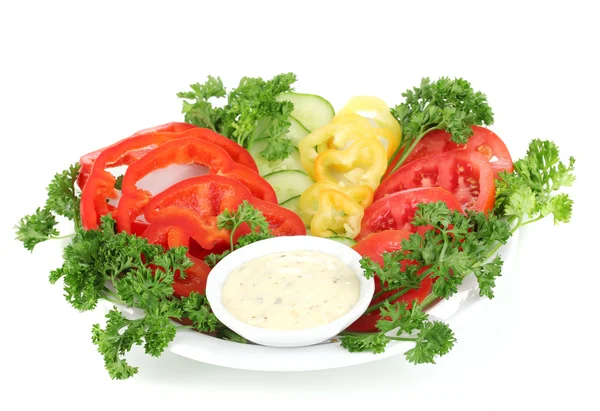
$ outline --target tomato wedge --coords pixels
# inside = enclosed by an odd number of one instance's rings
[[[509,151],[502,139],[489,129],[478,126],[472,126],[473,134],[466,144],[457,144],[451,140],[451,134],[443,130],[434,130],[425,135],[417,144],[413,150],[408,156],[403,165],[407,165],[412,161],[427,157],[431,157],[444,152],[456,150],[465,150],[475,152],[481,155],[491,164],[495,177],[496,177],[500,171],[514,172],[513,162]],[[398,162],[402,153],[398,153],[388,168],[384,178],[388,176],[390,172]]]
[[[361,231],[355,240],[359,241],[374,233],[389,230],[404,230],[410,232],[416,232],[423,233],[430,227],[418,227],[411,224],[413,218],[419,203],[427,203],[441,201],[445,202],[449,209],[454,210],[463,211],[461,205],[455,196],[446,190],[439,187],[425,187],[400,191],[384,197],[367,207],[364,214],[361,225]]]
[[[371,235],[358,242],[353,247],[361,256],[365,256],[370,258],[381,266],[383,266],[383,253],[396,251],[402,249],[402,240],[407,239],[412,232],[404,230],[386,230]],[[348,327],[347,331],[360,332],[373,332],[377,331],[376,322],[382,318],[379,309],[367,314],[364,314]],[[414,299],[421,303],[431,291],[432,283],[431,279],[428,277],[421,282],[421,286],[416,289],[412,289],[390,303],[406,302],[410,308]],[[392,290],[379,296],[372,301],[371,305],[378,303],[393,295],[396,291]],[[382,290],[379,278],[375,275],[375,295]],[[406,264],[411,264],[412,262],[406,260]],[[417,273],[421,274],[424,268]]]
[[[492,166],[481,155],[465,150],[454,150],[431,157],[424,157],[402,166],[394,173],[382,181],[374,196],[374,201],[403,190],[420,187],[441,187],[450,192],[457,198],[463,209],[487,212],[493,208],[495,200],[495,184]]]

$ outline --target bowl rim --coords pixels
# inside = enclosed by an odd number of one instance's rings
[[[206,289],[206,295],[214,315],[226,326],[243,337],[260,345],[287,346],[301,346],[308,345],[301,341],[314,340],[311,344],[324,341],[337,335],[362,315],[369,305],[374,294],[375,287],[373,278],[367,279],[359,262],[362,256],[352,248],[340,242],[323,237],[317,237],[305,235],[275,237],[258,241],[233,251],[221,260],[211,271],[208,277]],[[314,327],[297,330],[274,330],[253,326],[237,319],[224,306],[221,296],[222,288],[230,273],[236,268],[248,261],[270,254],[294,250],[317,251],[336,256],[352,269],[359,280],[360,292],[359,297],[351,309],[344,315],[326,324]],[[292,344],[298,341],[298,345]]]

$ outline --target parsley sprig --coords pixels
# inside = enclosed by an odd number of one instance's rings
[[[76,229],[81,228],[81,222],[79,214],[80,196],[76,183],[80,167],[79,163],[74,163],[70,167],[63,171],[55,174],[52,180],[46,188],[48,195],[44,207],[38,207],[34,213],[25,216],[21,218],[15,227],[16,233],[16,239],[22,242],[25,248],[32,252],[36,245],[47,240],[62,238],[56,227],[58,224],[57,216],[61,216],[73,221]]]
[[[230,231],[230,249],[219,254],[215,253],[210,254],[205,258],[205,262],[212,268],[220,261],[235,250],[258,241],[273,237],[266,219],[262,213],[251,205],[249,201],[244,200],[235,211],[224,210],[217,218],[217,229],[225,229]],[[241,236],[234,242],[235,231],[244,223],[249,225],[251,232]]]
[[[503,262],[497,251],[522,226],[538,221],[552,214],[555,224],[568,222],[571,218],[573,201],[562,189],[574,183],[574,158],[570,156],[568,166],[560,161],[558,148],[553,142],[534,139],[530,143],[526,156],[515,162],[515,173],[501,173],[497,182],[496,203],[494,211],[488,215],[480,212],[468,211],[462,213],[449,209],[443,202],[419,204],[412,222],[414,226],[432,226],[424,235],[414,234],[402,242],[402,250],[383,254],[383,268],[366,256],[361,259],[361,265],[368,279],[375,275],[380,278],[382,289],[374,298],[392,290],[397,291],[382,301],[371,305],[365,312],[369,313],[379,310],[382,318],[376,323],[377,333],[342,332],[341,345],[350,351],[368,351],[381,354],[390,341],[412,341],[416,345],[405,353],[407,360],[413,363],[433,363],[435,358],[448,353],[456,341],[452,330],[442,322],[429,320],[424,310],[436,300],[450,297],[455,294],[466,275],[474,274],[477,280],[480,294],[492,300],[497,279],[501,274]],[[392,303],[417,285],[428,276],[435,280],[431,294],[422,301],[412,301],[410,305],[405,302]]]
[[[341,346],[352,352],[358,352],[369,351],[375,353],[383,353],[389,341],[407,341],[414,342],[415,346],[407,351],[405,355],[408,361],[415,364],[431,363],[435,364],[435,357],[447,354],[453,347],[456,339],[452,330],[443,322],[429,320],[428,314],[424,313],[419,304],[414,304],[409,309],[407,303],[390,304],[387,300],[381,307],[382,318],[377,322],[376,326],[380,331],[376,333],[345,333],[341,338]]]
[[[202,295],[192,292],[189,297],[175,298],[172,286],[176,272],[185,277],[184,271],[193,264],[186,254],[188,249],[181,247],[164,250],[161,246],[148,243],[146,239],[123,232],[117,233],[111,215],[102,216],[99,230],[78,230],[71,243],[63,251],[64,262],[62,266],[51,272],[50,280],[53,284],[62,278],[66,300],[79,311],[93,310],[102,298],[114,303],[143,310],[144,317],[130,320],[115,307],[106,315],[107,322],[104,330],[98,323],[93,326],[93,341],[104,358],[106,368],[112,378],[123,379],[134,375],[138,369],[128,364],[124,356],[135,345],[143,345],[147,354],[159,356],[174,338],[178,327],[170,320],[188,318],[194,323],[191,327],[202,332],[214,332],[223,327],[211,311],[207,299]]]
[[[514,163],[514,173],[501,172],[497,181],[495,213],[516,222],[516,228],[538,221],[552,213],[555,224],[570,222],[573,202],[567,194],[560,191],[565,188],[571,186],[575,181],[574,169],[575,159],[570,156],[568,166],[559,159],[559,148],[551,141],[535,139],[530,142],[526,156]]]
[[[278,101],[274,98],[279,94],[292,90],[292,85],[296,80],[296,75],[292,73],[282,73],[266,81],[261,78],[243,77],[237,88],[227,92],[220,77],[208,76],[206,83],[197,83],[190,85],[191,91],[177,93],[178,97],[184,99],[182,110],[186,122],[202,127],[209,128],[235,141],[243,147],[250,149],[254,142],[262,138],[267,138],[267,145],[261,154],[268,161],[284,160],[293,152],[293,144],[286,136],[291,124],[289,118],[293,109],[293,103],[286,101]],[[221,107],[216,106],[216,100],[226,97],[226,104]]]
[[[429,132],[436,129],[448,131],[452,136],[451,140],[457,143],[464,144],[473,133],[471,125],[493,125],[493,112],[488,104],[486,95],[478,91],[474,91],[469,82],[461,78],[453,79],[443,77],[434,82],[427,78],[422,78],[420,86],[402,93],[405,101],[391,110],[392,115],[400,122],[403,132],[402,144],[398,147],[394,156],[401,151],[400,159],[389,174],[391,174],[401,166],[420,140]]]

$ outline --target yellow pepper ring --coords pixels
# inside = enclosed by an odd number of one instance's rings
[[[391,114],[388,105],[382,100],[373,96],[354,96],[347,103],[336,115],[343,115],[351,113],[357,114],[364,113],[374,113],[373,119],[377,125],[384,129],[389,130],[393,136],[394,146],[392,152],[400,145],[402,138],[402,129],[399,123]],[[388,145],[388,152],[390,151],[390,147]]]
[[[338,114],[332,119],[332,124],[355,124],[359,127],[371,130],[370,136],[378,140],[384,147],[387,151],[387,155],[388,161],[393,156],[399,143],[393,133],[389,129],[380,127],[374,127],[370,121],[370,120],[356,113],[349,112],[347,113]],[[335,142],[333,138],[327,141],[327,148],[340,148],[341,142]],[[318,148],[318,152],[325,151],[321,144]]]
[[[319,203],[318,210],[311,222],[311,230],[312,234],[320,237],[328,237],[336,235],[343,235],[350,238],[354,238],[359,234],[361,226],[361,222],[364,215],[364,210],[358,203],[350,198],[345,194],[337,190],[324,189],[319,194]]]
[[[385,172],[387,167],[387,158],[386,153],[383,147],[377,140],[370,138],[363,138],[356,141],[348,148],[344,150],[327,150],[317,156],[314,167],[315,173],[315,181],[330,181],[338,184],[342,186],[366,185],[374,190],[378,187],[381,178]]]
[[[345,194],[350,198],[355,201],[364,209],[372,203],[374,194],[374,190],[365,185],[359,186],[354,186],[342,187],[335,183],[328,181],[322,181],[313,184],[306,190],[301,195],[299,204],[300,208],[300,215],[306,225],[310,225],[311,220],[318,211],[319,203],[319,195],[324,190],[336,190]]]
[[[328,124],[319,128],[300,140],[299,145],[300,158],[302,166],[309,175],[314,179],[315,177],[314,166],[316,159],[321,152],[326,150],[328,141],[333,140],[337,146],[335,148],[343,147],[347,141],[370,136],[371,130],[367,128],[360,128],[352,124],[345,123],[343,124]]]

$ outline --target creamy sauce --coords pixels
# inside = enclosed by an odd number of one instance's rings
[[[295,250],[270,254],[247,262],[231,272],[222,288],[222,298],[224,306],[236,319],[253,326],[276,330],[297,330],[320,326],[331,322],[349,312],[358,300],[360,292],[360,284],[356,273],[335,256],[315,251]]]

